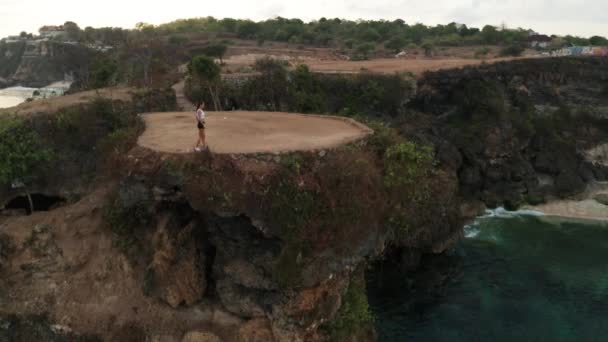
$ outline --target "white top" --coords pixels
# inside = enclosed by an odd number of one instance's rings
[[[200,122],[204,122],[205,118],[205,113],[202,109],[198,109],[195,114],[196,119]]]

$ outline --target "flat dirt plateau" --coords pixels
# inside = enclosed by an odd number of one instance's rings
[[[349,118],[276,112],[262,112],[230,111],[228,112],[207,112],[205,133],[208,146],[212,153],[229,154],[268,153],[313,150],[332,148],[358,140],[372,133],[371,129]],[[185,153],[192,152],[197,139],[198,131],[193,111],[142,114],[146,124],[145,131],[138,140],[138,145],[157,151],[171,153]]]

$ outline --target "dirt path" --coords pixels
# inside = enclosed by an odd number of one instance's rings
[[[314,150],[334,147],[352,142],[362,138],[372,132],[369,128],[351,119],[338,117],[272,112],[255,112],[234,111],[230,112],[207,112],[206,129],[207,141],[212,152],[217,153],[232,153],[237,154],[266,152],[264,153],[310,150]],[[198,135],[193,112],[170,112],[168,113],[152,113],[144,115],[146,130],[140,137],[138,142],[140,146],[163,152],[174,153],[191,153]]]
[[[195,105],[186,98],[184,91],[185,84],[185,80],[181,80],[181,81],[172,86],[172,88],[175,92],[178,108],[183,111],[194,111],[194,109]]]

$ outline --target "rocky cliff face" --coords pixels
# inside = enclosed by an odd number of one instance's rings
[[[368,340],[374,338],[362,278],[366,262],[382,255],[387,246],[402,246],[413,254],[440,253],[451,246],[461,235],[455,174],[439,168],[418,178],[400,177],[390,182],[404,181],[404,187],[387,187],[383,154],[375,151],[379,144],[375,140],[332,150],[281,155],[258,155],[164,154],[137,147],[124,152],[104,156],[104,144],[95,143],[113,136],[105,119],[125,118],[125,105],[114,103],[50,115],[35,115],[35,125],[46,145],[61,150],[62,166],[74,165],[72,179],[58,182],[53,172],[42,172],[30,191],[47,193],[68,187],[74,196],[61,206],[29,216],[14,215],[0,218],[0,257],[2,318],[35,324],[30,318],[46,312],[40,332],[48,334],[54,323],[71,334],[96,336],[106,340],[145,339],[184,341],[205,336],[227,341],[306,341],[355,339]],[[87,132],[86,137],[66,135],[60,128],[65,124],[88,126],[88,130],[68,129],[72,132]],[[16,191],[1,191],[0,203],[8,203]],[[99,146],[99,152],[78,152],[82,146]],[[111,162],[114,167],[92,167],[95,161]],[[17,325],[4,325],[0,333],[12,333]],[[416,193],[411,182],[425,190]],[[90,114],[102,121],[86,120]],[[125,151],[115,146],[111,151]],[[61,126],[54,121],[60,116]]]
[[[30,87],[43,87],[58,81],[63,81],[66,76],[77,76],[79,72],[86,70],[96,54],[84,46],[50,41],[26,41],[14,43],[0,43],[0,78],[4,79],[4,86],[19,85]]]
[[[423,255],[442,253],[462,237],[462,216],[475,215],[475,206],[461,208],[461,196],[491,205],[505,204],[513,206],[545,196],[564,196],[580,190],[588,179],[606,177],[605,169],[584,159],[581,151],[606,139],[603,115],[605,61],[592,59],[552,59],[433,73],[420,80],[410,108],[418,110],[395,131],[379,124],[368,141],[331,150],[275,155],[164,154],[133,146],[138,124],[123,119],[136,117],[123,106],[112,104],[37,117],[32,124],[47,146],[55,146],[62,160],[43,171],[31,190],[72,189],[68,204],[42,214],[0,217],[0,337],[22,330],[10,330],[37,324],[33,340],[54,336],[94,335],[107,340],[191,341],[198,339],[234,341],[272,341],[373,340],[362,277],[369,261],[390,253],[406,271],[415,268]],[[7,203],[16,192],[0,190],[0,203]],[[74,178],[61,182],[54,168]],[[117,146],[120,136],[132,144]]]
[[[413,108],[432,115],[435,122],[433,130],[439,145],[446,145],[441,157],[450,161],[458,171],[463,194],[470,198],[480,199],[490,206],[503,204],[514,208],[525,202],[535,203],[553,196],[563,197],[575,194],[583,190],[587,181],[608,179],[608,171],[604,166],[586,160],[584,151],[607,140],[608,98],[605,94],[608,83],[608,62],[602,58],[552,58],[523,60],[477,67],[428,73],[420,80]]]

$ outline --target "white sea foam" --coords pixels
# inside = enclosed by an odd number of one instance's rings
[[[474,238],[479,234],[481,230],[480,230],[479,226],[474,223],[470,225],[465,225],[464,230],[464,237],[467,238]]]
[[[513,211],[509,211],[502,207],[499,207],[494,209],[487,209],[484,214],[479,218],[495,217],[504,218],[508,218],[526,216],[543,216],[544,213],[534,210],[525,209]]]
[[[25,101],[29,98],[39,99],[40,98],[48,98],[63,95],[69,88],[72,82],[64,81],[60,81],[41,88],[33,88],[18,86],[11,87],[3,89],[0,89],[0,108],[6,108],[15,106]],[[34,97],[34,92],[38,93]]]
[[[464,226],[464,234],[465,238],[474,238],[478,236],[481,231],[480,224],[480,220],[491,218],[511,218],[533,216],[544,216],[544,213],[538,211],[525,209],[513,211],[509,211],[502,207],[499,207],[494,209],[487,209],[484,214],[478,217],[470,224]]]

